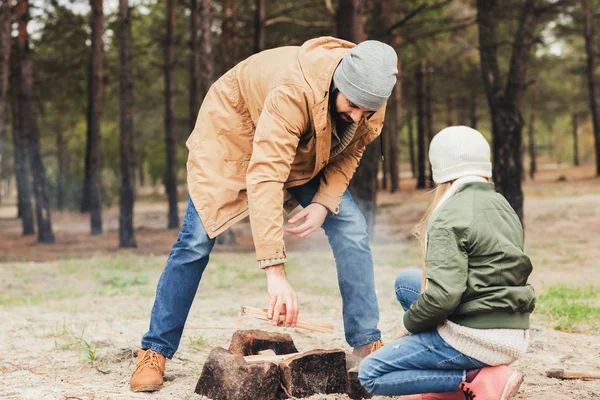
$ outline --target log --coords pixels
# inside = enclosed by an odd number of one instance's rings
[[[566,371],[563,369],[552,369],[546,372],[546,376],[551,378],[564,379],[600,379],[600,371]]]
[[[233,354],[223,348],[215,348],[210,353],[204,365],[202,372],[195,389],[195,393],[205,396],[213,400],[276,400],[278,390],[280,386],[280,371],[277,364],[265,362],[258,364],[247,364],[242,356]]]
[[[330,324],[324,324],[306,320],[304,319],[298,319],[296,324],[296,328],[306,329],[309,330],[326,333],[333,333],[334,327]],[[248,316],[267,321],[271,321],[267,316],[267,309],[262,309],[251,307],[246,306],[242,306],[240,316]],[[281,314],[279,317],[279,321],[277,326],[285,326],[285,314]]]
[[[290,335],[289,334],[277,333],[259,330],[238,330],[233,334],[229,349],[231,353],[243,356],[257,355],[260,351],[271,350],[277,355],[294,353],[298,352]]]
[[[347,393],[348,397],[354,400],[367,399],[371,398],[373,395],[368,393],[366,389],[362,386],[358,378],[358,371],[360,362],[363,358],[350,353],[346,353],[346,367],[348,372]]]
[[[284,360],[279,363],[281,371],[281,380],[287,396],[300,398],[311,396],[315,394],[323,394],[346,393],[347,387],[347,377],[345,353],[341,350],[314,350],[305,352]]]
[[[244,360],[249,364],[263,363],[265,362],[278,363],[287,359],[304,353],[290,353],[292,354],[274,355],[260,355],[262,354],[256,355],[244,356]]]

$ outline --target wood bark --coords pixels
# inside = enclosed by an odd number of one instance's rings
[[[18,0],[16,12],[18,26],[18,32],[17,49],[20,72],[20,95],[19,104],[21,121],[20,122],[22,132],[29,140],[27,152],[29,153],[33,178],[33,190],[36,202],[36,217],[38,232],[38,243],[53,243],[55,240],[52,228],[51,217],[48,195],[48,187],[45,169],[40,149],[40,134],[37,123],[37,113],[35,107],[32,60],[27,29],[27,25],[29,21],[29,7],[28,0]]]
[[[90,170],[89,199],[91,218],[91,235],[97,235],[102,234],[103,230],[102,225],[102,206],[101,202],[102,182],[101,147],[101,124],[103,108],[103,39],[102,39],[104,20],[103,11],[103,0],[90,0],[92,12],[92,35],[91,44],[92,48],[91,65],[92,73],[91,86],[90,121],[90,135],[89,139],[90,153],[89,166]]]
[[[62,105],[58,114],[62,117],[56,122],[56,142],[57,166],[56,191],[57,204],[56,206],[58,210],[63,210],[65,207],[64,182],[66,167],[66,152],[63,131],[63,125],[61,121],[64,114],[64,110]]]
[[[529,122],[528,127],[528,150],[530,158],[530,166],[529,171],[530,179],[534,180],[537,169],[536,155],[535,144],[535,137],[537,105],[537,86],[533,94],[532,99]]]
[[[416,169],[415,152],[414,129],[413,118],[414,120],[412,111],[408,111],[407,116],[408,131],[409,157],[410,165],[413,178],[416,178],[417,174]]]
[[[29,150],[29,139],[22,128],[21,103],[21,71],[16,42],[13,47],[14,51],[11,56],[11,86],[12,90],[11,105],[12,110],[14,159],[18,201],[18,215],[21,219],[23,236],[35,234],[31,186],[30,182],[31,168]]]
[[[7,106],[9,102],[8,97],[8,89],[10,70],[11,34],[11,12],[12,0],[2,0],[0,3],[0,176],[2,176],[3,158],[5,152],[7,125]]]
[[[588,92],[590,113],[592,118],[592,122],[595,142],[596,166],[596,175],[600,177],[600,117],[598,108],[597,89],[597,82],[595,74],[596,62],[597,53],[595,55],[596,49],[593,16],[589,0],[581,0],[584,16],[584,35],[586,51],[586,72],[588,84]]]
[[[572,123],[573,146],[573,162],[574,166],[579,166],[580,164],[579,156],[578,123],[578,116],[576,112],[571,115]]]
[[[425,152],[425,157],[428,162],[429,168],[427,184],[430,187],[434,187],[433,175],[432,171],[432,167],[427,156],[430,145],[434,135],[433,130],[433,117],[432,104],[433,100],[432,85],[432,70],[429,66],[425,73],[424,80],[425,78],[425,104],[426,138],[427,144]]]
[[[198,3],[199,0],[190,0],[190,78],[189,101],[189,131],[191,132],[194,128],[200,105],[200,90],[201,86],[200,77],[201,77],[200,64],[201,63],[199,46],[200,42],[200,27],[201,23],[200,16],[200,11]]]
[[[212,36],[212,13],[211,8],[212,0],[201,0],[201,42],[202,66],[203,96],[205,96],[214,81],[214,62]]]
[[[164,77],[165,85],[164,89],[165,109],[164,121],[165,125],[166,157],[166,164],[165,185],[168,201],[168,229],[177,229],[179,226],[177,200],[176,140],[173,128],[173,84],[172,79],[174,59],[174,39],[175,17],[175,0],[167,0],[166,3],[167,10],[165,47],[164,50]]]
[[[424,79],[425,69],[424,62],[421,62],[418,67],[416,74],[416,93],[417,125],[417,189],[422,189],[426,188],[425,155],[425,147],[426,125],[424,83]]]
[[[512,44],[512,51],[505,85],[503,88],[497,54],[498,42],[496,31],[498,8],[502,4],[497,0],[477,0],[479,35],[479,43],[482,77],[490,110],[492,129],[493,176],[496,187],[506,198],[522,221],[523,217],[523,204],[522,179],[523,171],[521,155],[522,133],[524,121],[519,107],[525,91],[527,68],[534,40],[534,33],[539,21],[535,8],[537,0],[526,0],[522,8],[517,31]]]
[[[402,98],[402,80],[401,65],[399,62],[398,67],[398,79],[394,91],[393,109],[394,129],[393,133],[390,134],[390,140],[391,144],[390,149],[390,173],[391,185],[390,192],[394,193],[400,190],[400,173],[399,166],[401,161],[400,156],[400,134],[403,129]]]
[[[257,53],[265,49],[265,28],[264,24],[265,16],[265,0],[255,0],[255,5],[254,28],[254,52]]]
[[[132,41],[131,32],[131,11],[128,0],[119,0],[119,17],[120,71],[120,162],[121,176],[120,199],[119,232],[119,248],[137,248],[133,223],[134,217],[134,191],[135,157],[133,142],[133,88],[131,54]]]

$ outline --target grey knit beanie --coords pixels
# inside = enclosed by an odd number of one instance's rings
[[[334,72],[333,80],[339,91],[353,103],[372,111],[377,111],[385,104],[395,85],[398,72],[397,65],[397,54],[391,46],[375,40],[367,40],[352,48],[343,58]]]
[[[492,166],[490,160],[490,147],[487,141],[479,131],[466,126],[452,126],[444,129],[434,136],[430,144],[429,153],[429,158],[432,169],[434,183],[442,183],[447,182],[470,175],[486,177],[490,178],[492,175]]]

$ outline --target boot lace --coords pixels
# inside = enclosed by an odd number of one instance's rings
[[[371,346],[370,353],[372,353],[378,350],[384,346],[383,342],[381,340],[377,340],[377,341],[372,342]]]
[[[146,368],[152,368],[161,374],[163,373],[160,369],[160,362],[159,358],[158,353],[151,350],[147,350],[141,360],[137,364],[135,369],[133,373],[134,375],[140,371]]]
[[[474,392],[463,382],[461,382],[460,387],[460,388],[463,392],[465,397],[465,400],[475,400],[476,396]]]

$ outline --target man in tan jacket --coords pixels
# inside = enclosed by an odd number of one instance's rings
[[[283,47],[264,51],[247,58],[225,74],[211,87],[202,104],[195,127],[187,142],[189,157],[187,162],[189,201],[183,225],[158,284],[148,332],[144,335],[130,386],[132,391],[155,391],[162,387],[166,358],[171,358],[178,347],[186,319],[216,236],[249,215],[258,264],[266,273],[269,293],[268,316],[276,325],[280,314],[285,314],[285,326],[294,327],[298,317],[298,298],[285,275],[286,250],[283,238],[284,210],[290,211],[300,204],[305,208],[287,222],[292,224],[302,221],[299,226],[286,229],[289,233],[306,238],[323,226],[334,253],[343,305],[343,316],[346,340],[356,354],[364,356],[380,346],[379,313],[374,287],[373,264],[365,220],[347,189],[348,185],[366,146],[381,133],[386,102],[396,82],[397,70],[397,55],[391,47],[378,41],[367,41],[357,45],[330,36],[311,40],[300,46]]]

